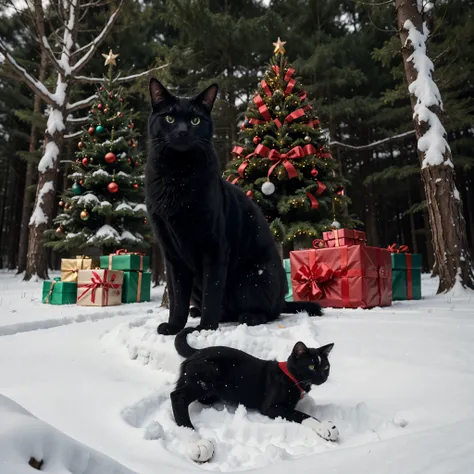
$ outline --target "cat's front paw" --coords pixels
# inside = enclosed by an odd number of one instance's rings
[[[312,429],[314,431],[321,437],[326,440],[331,441],[336,441],[339,437],[339,432],[337,428],[333,422],[325,420],[326,421],[319,421],[314,418],[306,418],[302,423],[302,425]]]
[[[179,332],[181,328],[176,327],[169,323],[165,322],[159,325],[157,329],[158,334],[165,335],[175,335]]]
[[[218,328],[218,324],[200,324],[195,327],[196,332],[197,331],[206,330],[215,330]]]
[[[195,444],[191,448],[189,452],[189,456],[193,461],[202,463],[209,461],[212,457],[214,453],[214,447],[211,441],[205,439],[201,439]]]

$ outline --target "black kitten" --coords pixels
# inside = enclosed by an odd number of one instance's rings
[[[201,328],[216,329],[220,321],[233,321],[255,326],[276,319],[282,312],[293,313],[304,310],[313,315],[321,315],[321,307],[315,303],[285,303],[284,297],[287,292],[287,282],[284,270],[268,225],[260,209],[236,186],[230,184],[221,178],[217,158],[212,144],[213,124],[210,114],[217,94],[217,85],[213,84],[195,98],[182,98],[171,95],[160,82],[151,78],[150,89],[153,109],[149,119],[149,154],[146,171],[146,194],[148,213],[156,235],[164,253],[170,302],[170,322],[161,324],[158,329],[159,334],[176,334],[186,326],[190,299],[201,313]]]
[[[286,363],[262,360],[236,349],[225,347],[211,347],[199,350],[192,348],[187,341],[187,335],[196,329],[187,328],[178,334],[175,340],[175,347],[180,355],[188,358],[181,364],[180,375],[175,389],[171,394],[171,400],[174,417],[178,425],[194,429],[190,419],[188,407],[196,399],[205,404],[211,404],[219,400],[236,405],[240,404],[273,418],[281,417],[287,420],[300,423],[311,428],[326,440],[336,441],[339,432],[332,422],[318,420],[295,409],[297,402],[310,390],[312,385],[322,385],[329,376],[330,367],[328,356],[335,344],[329,344],[317,349],[307,348],[303,342],[297,342]],[[194,460],[204,462],[211,458],[214,450],[211,441],[201,440],[190,454]]]

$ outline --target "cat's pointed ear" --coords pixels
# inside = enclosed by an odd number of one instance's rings
[[[172,102],[173,98],[172,94],[155,78],[151,78],[149,84],[149,90],[153,108],[158,107],[163,104]]]
[[[293,349],[293,354],[296,358],[300,358],[309,353],[309,351],[307,347],[303,342],[300,341],[296,343]]]
[[[212,110],[218,91],[218,85],[214,83],[207,88],[193,99],[196,104],[203,105],[209,112]]]
[[[330,352],[331,352],[334,346],[334,343],[330,343],[332,344],[328,344],[319,348],[319,351],[323,354],[327,356],[328,356]]]

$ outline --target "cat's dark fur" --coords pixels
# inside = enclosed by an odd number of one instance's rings
[[[280,417],[300,423],[311,416],[294,409],[301,396],[299,388],[278,366],[278,362],[259,359],[239,350],[227,347],[211,347],[199,350],[192,348],[187,341],[187,336],[195,328],[187,328],[178,334],[175,340],[175,346],[179,354],[188,358],[181,364],[180,375],[175,388],[171,395],[173,414],[178,425],[193,428],[188,409],[190,403],[197,400],[205,404],[210,404],[220,400],[236,405],[242,404],[272,418]],[[287,368],[305,392],[309,392],[312,385],[320,385],[327,381],[330,370],[328,356],[335,344],[329,344],[316,349],[309,348],[302,342],[297,342],[287,361]]]
[[[157,331],[161,334],[176,334],[186,326],[191,296],[194,305],[201,311],[201,328],[216,329],[220,321],[232,321],[254,325],[274,320],[283,312],[292,313],[305,310],[312,315],[321,315],[321,307],[316,303],[285,303],[284,297],[287,292],[287,282],[284,270],[268,225],[261,211],[238,187],[223,180],[220,175],[218,160],[212,145],[213,127],[211,112],[217,92],[217,85],[212,85],[193,99],[172,96],[155,78],[149,82],[153,109],[149,119],[149,153],[146,171],[146,194],[148,213],[156,235],[164,253],[170,302],[170,320],[160,325]]]

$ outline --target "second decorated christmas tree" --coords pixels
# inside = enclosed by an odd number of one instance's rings
[[[241,187],[262,209],[277,241],[288,244],[303,240],[307,242],[316,237],[321,237],[322,232],[331,229],[336,218],[345,227],[352,227],[350,218],[341,216],[338,212],[347,201],[344,191],[343,182],[336,172],[338,166],[326,146],[327,141],[305,91],[295,75],[297,71],[289,65],[283,43],[279,38],[275,45],[274,55],[247,110],[241,133],[243,141],[233,148],[233,157],[224,173],[226,179]]]

